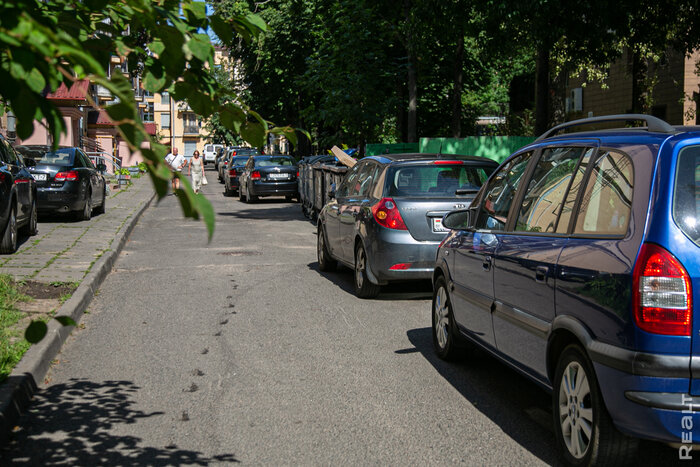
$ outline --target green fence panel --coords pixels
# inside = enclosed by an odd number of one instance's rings
[[[383,144],[376,143],[374,144],[366,144],[365,149],[365,154],[368,156],[372,156],[386,154],[419,153],[419,143],[405,143]]]
[[[484,136],[480,137],[454,138],[420,138],[420,153],[437,153],[480,156],[492,159],[500,163],[511,154],[520,148],[533,142],[536,138],[532,137],[504,136]]]

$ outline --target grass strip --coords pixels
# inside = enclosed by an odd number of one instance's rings
[[[10,275],[2,274],[0,277],[0,382],[5,380],[31,345],[23,338],[23,329],[18,329],[15,325],[24,316],[15,306],[17,302],[30,300],[28,296],[23,295],[17,290],[14,280]]]

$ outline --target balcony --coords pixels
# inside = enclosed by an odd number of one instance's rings
[[[196,125],[185,125],[183,129],[183,136],[199,136],[199,127]]]
[[[113,97],[111,93],[108,89],[103,86],[99,85],[96,85],[96,90],[97,96],[100,101],[109,101],[113,100]]]

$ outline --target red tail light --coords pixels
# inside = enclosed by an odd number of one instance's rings
[[[299,176],[299,172],[297,169],[296,175],[297,179]]]
[[[15,184],[28,183],[31,181],[28,179],[16,179],[14,182]]]
[[[261,179],[261,175],[259,171],[253,171],[250,176],[250,179],[253,180],[259,180]]]
[[[231,169],[230,171],[229,169],[229,173],[230,177],[236,177],[237,175],[237,171],[235,169]]]
[[[690,336],[692,324],[692,296],[690,276],[678,260],[668,251],[657,245],[644,243],[641,248],[636,262],[633,276],[634,308],[635,323],[643,330],[650,333],[681,336]]]
[[[237,151],[233,151],[232,154],[234,156],[238,155],[237,154]]]
[[[390,229],[403,230],[408,230],[393,199],[389,198],[384,198],[372,207],[372,212],[375,220],[381,225]]]
[[[432,164],[437,165],[463,165],[464,163],[463,161],[455,160],[436,160],[432,162]]]
[[[55,177],[55,181],[74,181],[78,180],[78,173],[75,171],[69,171],[67,172],[60,172],[56,173]]]
[[[388,268],[391,270],[406,270],[410,268],[412,263],[398,263]]]

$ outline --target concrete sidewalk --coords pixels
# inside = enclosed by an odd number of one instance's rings
[[[0,274],[9,274],[20,280],[29,280],[48,283],[56,282],[81,283],[71,297],[56,311],[56,316],[70,316],[77,324],[104,279],[111,270],[130,233],[141,215],[155,197],[155,192],[148,175],[134,180],[130,188],[108,194],[106,212],[87,221],[76,221],[59,217],[48,219],[39,218],[39,235],[26,239],[15,254],[0,257]],[[25,354],[8,379],[0,385],[0,446],[29,403],[38,383],[43,380],[53,360],[58,353],[73,327],[60,325],[56,320],[50,320],[48,327],[48,332],[42,341],[32,346]]]

